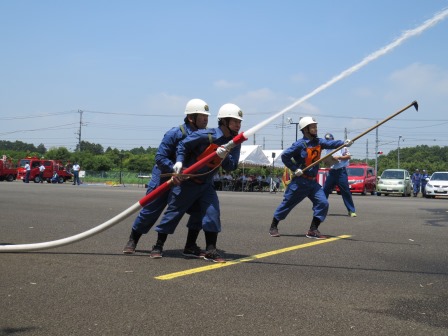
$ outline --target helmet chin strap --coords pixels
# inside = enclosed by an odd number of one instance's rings
[[[229,131],[233,138],[234,137],[239,134],[237,133],[239,132],[233,131],[232,131],[227,125],[227,127]]]
[[[196,113],[195,115],[194,113],[192,116],[192,121],[191,123],[195,128],[197,130],[199,129],[196,123],[197,117]]]
[[[226,127],[232,137],[236,137],[234,136],[238,135],[238,132],[236,132],[230,129],[229,125],[228,127],[229,123],[229,119],[227,118],[223,119],[225,120],[224,126]]]
[[[318,137],[317,132],[316,135],[311,134],[310,129],[309,131],[309,126],[306,127],[306,131],[307,135],[306,133],[305,135],[310,138],[315,139]]]

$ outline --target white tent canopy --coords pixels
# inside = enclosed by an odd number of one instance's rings
[[[269,161],[269,165],[272,166],[274,160],[274,167],[279,168],[283,168],[285,167],[281,159],[281,155],[283,151],[284,150],[263,150],[263,152],[266,157]],[[275,158],[271,157],[273,156],[273,153],[275,153]]]
[[[257,145],[242,145],[240,155],[239,161],[239,165],[243,165],[244,167],[257,166],[268,166],[271,164],[270,162],[263,152],[261,146]]]

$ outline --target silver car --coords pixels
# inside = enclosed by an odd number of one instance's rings
[[[435,198],[435,196],[448,196],[448,172],[434,172],[429,179],[427,183],[425,188],[426,192],[426,198]]]
[[[387,195],[392,194],[400,194],[404,197],[406,196],[410,197],[412,193],[412,186],[409,172],[404,169],[387,169],[383,171],[383,172],[377,183],[377,195],[381,197],[381,194]]]

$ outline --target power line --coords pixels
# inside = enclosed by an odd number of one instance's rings
[[[46,130],[46,131],[50,130],[54,130],[57,131],[63,129],[68,129],[63,127],[68,126],[74,125],[77,123],[68,123],[70,124],[65,124],[61,125],[51,126],[43,128],[30,129],[18,130],[8,132],[0,133],[0,135],[6,135],[23,132],[31,132],[42,131]]]

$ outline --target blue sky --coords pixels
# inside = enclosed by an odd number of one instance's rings
[[[228,1],[21,1],[0,1],[0,38],[2,49],[0,56],[0,139],[38,144],[43,143],[47,148],[64,146],[73,151],[77,143],[80,120],[79,110],[83,110],[81,134],[82,140],[122,149],[157,147],[166,130],[181,123],[186,102],[192,98],[201,98],[209,104],[211,112],[209,127],[217,126],[216,115],[220,106],[229,102],[238,104],[245,114],[242,129],[247,130],[282,110],[373,52],[390,43],[406,30],[413,29],[448,7],[448,0],[357,1],[353,0],[331,1],[264,0]],[[288,117],[297,123],[301,116],[311,115],[318,119],[320,137],[329,132],[342,139],[346,130],[349,138],[353,138],[415,100],[419,102],[420,112],[409,109],[379,128],[378,149],[385,152],[396,149],[401,134],[400,148],[425,144],[447,146],[448,48],[448,18],[417,36],[410,38],[393,50],[319,93],[259,130],[245,144],[260,144],[265,150],[287,148],[295,139],[296,126],[287,124]],[[358,140],[350,149],[355,158],[374,157],[376,138],[373,131]]]

